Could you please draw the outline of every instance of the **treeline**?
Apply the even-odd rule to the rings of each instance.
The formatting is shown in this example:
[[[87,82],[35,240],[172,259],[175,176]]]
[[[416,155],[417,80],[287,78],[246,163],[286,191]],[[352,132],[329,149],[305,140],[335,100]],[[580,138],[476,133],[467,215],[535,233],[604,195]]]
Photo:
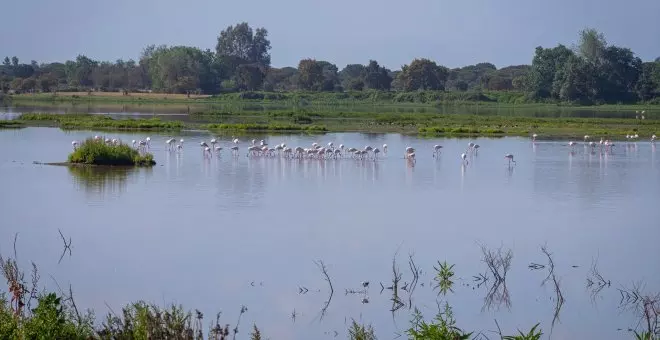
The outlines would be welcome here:
[[[332,62],[303,58],[296,67],[275,68],[270,66],[270,43],[267,30],[263,28],[252,29],[246,22],[225,28],[218,37],[215,51],[185,46],[149,46],[143,50],[139,60],[100,62],[81,55],[74,60],[58,63],[40,64],[33,60],[30,64],[22,63],[15,57],[6,57],[0,67],[0,88],[3,93],[15,93],[73,91],[103,91],[183,93],[210,94],[244,91],[331,91],[335,92],[373,90],[382,91],[514,91],[526,94],[517,98],[530,101],[567,102],[587,104],[602,103],[660,102],[660,58],[650,62],[644,62],[629,49],[616,46],[608,46],[602,34],[592,29],[581,31],[578,45],[571,49],[561,44],[552,48],[537,47],[531,65],[510,66],[498,69],[492,63],[481,63],[460,68],[450,69],[428,59],[416,59],[396,70],[390,70],[371,60],[365,64],[348,64],[341,70]]]

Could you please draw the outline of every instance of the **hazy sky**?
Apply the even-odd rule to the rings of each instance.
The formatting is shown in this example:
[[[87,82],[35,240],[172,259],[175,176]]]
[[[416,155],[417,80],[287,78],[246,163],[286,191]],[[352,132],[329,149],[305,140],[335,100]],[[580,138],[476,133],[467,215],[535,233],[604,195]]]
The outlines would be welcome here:
[[[266,27],[269,32],[273,66],[296,66],[300,59],[309,57],[334,62],[340,69],[348,63],[367,63],[369,59],[375,59],[385,66],[395,69],[417,57],[430,58],[445,66],[454,67],[489,61],[500,67],[514,64],[529,64],[536,46],[552,47],[559,43],[573,45],[581,28],[592,27],[604,33],[609,43],[630,48],[646,61],[660,56],[660,0],[498,0],[339,0],[329,1],[307,0],[261,0],[239,1],[201,0],[6,0],[1,4],[4,33],[0,35],[0,56],[16,55],[24,62],[34,59],[40,61],[62,61],[83,54],[98,60],[137,59],[142,49],[149,44],[187,45],[214,49],[218,33],[230,24],[246,21],[253,27]]]

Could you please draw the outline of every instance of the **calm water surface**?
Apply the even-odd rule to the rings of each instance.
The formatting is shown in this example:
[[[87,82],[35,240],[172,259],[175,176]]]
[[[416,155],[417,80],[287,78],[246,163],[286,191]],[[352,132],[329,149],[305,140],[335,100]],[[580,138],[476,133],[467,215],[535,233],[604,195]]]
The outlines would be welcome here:
[[[42,285],[55,290],[50,274],[62,285],[73,284],[78,305],[95,309],[99,318],[108,311],[106,303],[115,310],[138,298],[160,304],[175,302],[204,311],[207,323],[221,310],[224,322],[234,324],[242,304],[248,306],[238,338],[246,338],[253,321],[272,339],[335,338],[345,338],[350,318],[373,324],[379,338],[392,339],[408,327],[411,313],[407,306],[391,314],[391,290],[379,291],[392,283],[392,258],[396,252],[403,283],[413,280],[407,261],[410,253],[423,271],[411,301],[429,318],[436,314],[436,292],[430,286],[438,260],[456,264],[453,292],[439,298],[452,304],[459,327],[492,336],[495,317],[506,334],[540,323],[544,333],[554,339],[579,338],[616,339],[629,336],[624,329],[638,326],[638,317],[619,306],[621,296],[617,288],[630,287],[633,282],[644,282],[647,293],[660,292],[660,260],[658,256],[660,180],[660,156],[650,143],[619,144],[612,154],[590,153],[581,146],[572,151],[563,142],[532,142],[523,138],[476,139],[481,148],[464,168],[459,158],[469,140],[445,139],[425,140],[394,134],[330,134],[323,136],[253,136],[273,144],[284,142],[291,147],[330,142],[354,147],[389,145],[389,154],[378,161],[262,159],[245,157],[245,146],[238,158],[228,153],[205,160],[197,144],[211,135],[186,132],[183,152],[166,152],[164,140],[170,136],[151,135],[157,166],[152,169],[103,171],[31,164],[65,160],[72,142],[98,133],[91,131],[66,132],[49,128],[29,128],[18,130],[0,130],[1,254],[12,255],[13,234],[18,232],[18,260],[26,266],[33,260],[42,271]],[[507,281],[510,302],[483,307],[489,284],[476,288],[473,276],[487,272],[479,245],[511,249],[514,255]],[[552,253],[565,302],[551,333],[555,302],[552,285],[541,286],[548,269],[529,270],[529,263],[548,263],[540,248],[545,244]],[[593,261],[611,285],[593,297],[586,285]],[[324,260],[335,291],[323,320],[318,315],[328,295],[328,287],[314,261]],[[57,228],[73,239],[72,254],[57,264],[63,247]],[[360,281],[370,281],[367,304],[361,303],[362,295],[345,294],[346,289],[360,290]],[[415,166],[401,158],[406,145],[418,148]],[[503,154],[514,153],[518,165],[509,169]],[[432,158],[432,145],[441,144],[445,147],[439,159]],[[143,138],[147,135],[112,134],[126,141]],[[222,146],[229,146],[230,136],[220,137]],[[310,291],[300,295],[298,287],[306,287]],[[407,303],[409,293],[399,292]]]

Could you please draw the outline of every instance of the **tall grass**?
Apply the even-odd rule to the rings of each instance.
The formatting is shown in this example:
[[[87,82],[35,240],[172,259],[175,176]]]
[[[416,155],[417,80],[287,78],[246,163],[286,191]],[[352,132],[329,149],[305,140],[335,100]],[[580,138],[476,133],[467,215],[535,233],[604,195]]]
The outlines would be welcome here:
[[[149,153],[141,154],[136,150],[125,144],[114,145],[108,144],[101,140],[95,140],[92,138],[86,140],[75,150],[68,157],[68,162],[93,165],[135,166],[152,166],[157,163],[153,160],[153,155]]]

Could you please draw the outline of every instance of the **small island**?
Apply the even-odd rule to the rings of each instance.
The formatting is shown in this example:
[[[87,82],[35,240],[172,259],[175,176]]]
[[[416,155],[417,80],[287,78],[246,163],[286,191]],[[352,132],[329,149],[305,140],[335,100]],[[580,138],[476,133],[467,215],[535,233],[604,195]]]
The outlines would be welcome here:
[[[75,150],[68,156],[68,164],[73,165],[91,165],[114,166],[152,166],[156,164],[151,153],[142,153],[126,144],[120,143],[107,143],[102,139],[89,138],[75,146]]]

